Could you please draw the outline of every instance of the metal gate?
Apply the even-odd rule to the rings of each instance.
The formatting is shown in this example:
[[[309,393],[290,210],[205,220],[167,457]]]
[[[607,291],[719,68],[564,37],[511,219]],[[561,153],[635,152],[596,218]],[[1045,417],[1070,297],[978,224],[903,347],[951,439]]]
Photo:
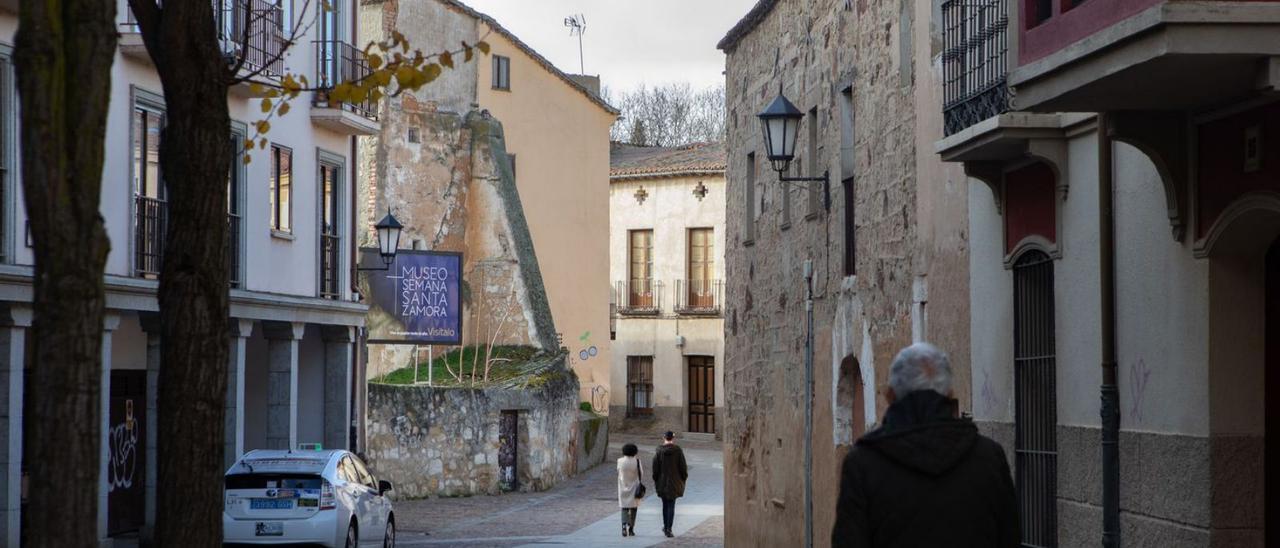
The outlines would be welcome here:
[[[146,370],[119,370],[111,372],[108,442],[108,498],[107,503],[108,533],[112,535],[139,530],[144,523],[145,487],[145,473],[146,375]]]
[[[500,478],[500,488],[504,491],[515,491],[519,488],[518,470],[519,411],[501,411],[500,432],[498,459]]]
[[[1053,265],[1051,258],[1039,251],[1031,251],[1020,257],[1014,265],[1015,311],[1015,389],[1016,395],[1015,440],[1017,486],[1020,506],[1022,545],[1029,547],[1055,547],[1057,538],[1056,513],[1056,423],[1055,332]]]
[[[703,433],[715,433],[715,391],[714,358],[709,356],[687,356],[688,366],[688,432]]]

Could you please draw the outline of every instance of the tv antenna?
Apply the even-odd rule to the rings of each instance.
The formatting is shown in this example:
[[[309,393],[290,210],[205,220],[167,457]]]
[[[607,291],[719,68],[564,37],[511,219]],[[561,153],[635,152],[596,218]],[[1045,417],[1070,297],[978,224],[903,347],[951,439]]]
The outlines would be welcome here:
[[[586,28],[586,22],[583,14],[577,14],[564,18],[564,26],[569,27],[571,36],[575,35],[579,38],[580,60],[580,73],[585,74],[583,55],[582,36],[585,32]]]

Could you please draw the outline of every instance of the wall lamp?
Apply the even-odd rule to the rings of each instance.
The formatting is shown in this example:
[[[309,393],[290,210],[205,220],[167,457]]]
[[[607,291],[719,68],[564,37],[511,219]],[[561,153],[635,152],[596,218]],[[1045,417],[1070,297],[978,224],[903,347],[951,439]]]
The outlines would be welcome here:
[[[379,253],[384,263],[382,267],[357,267],[357,271],[387,271],[395,260],[398,249],[398,244],[403,227],[399,221],[393,216],[389,208],[387,215],[375,225],[379,248]]]
[[[761,122],[767,157],[774,171],[778,173],[780,183],[815,183],[819,181],[822,185],[824,210],[830,210],[829,179],[829,172],[825,171],[819,177],[790,177],[785,175],[794,157],[800,122],[804,116],[781,92],[765,110],[757,114]]]

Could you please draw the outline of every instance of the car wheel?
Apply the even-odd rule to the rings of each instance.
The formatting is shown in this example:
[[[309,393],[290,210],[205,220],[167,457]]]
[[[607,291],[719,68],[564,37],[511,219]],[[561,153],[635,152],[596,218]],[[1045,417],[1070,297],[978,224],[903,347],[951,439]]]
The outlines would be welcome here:
[[[395,544],[395,525],[394,521],[388,521],[388,523],[384,535],[383,548],[394,548]]]
[[[358,548],[359,543],[358,534],[355,523],[354,522],[349,525],[346,537],[345,548]]]

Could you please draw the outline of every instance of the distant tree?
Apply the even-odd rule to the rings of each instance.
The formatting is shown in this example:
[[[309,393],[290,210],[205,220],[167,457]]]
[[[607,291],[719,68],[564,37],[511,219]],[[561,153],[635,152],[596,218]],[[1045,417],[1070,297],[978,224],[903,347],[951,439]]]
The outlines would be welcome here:
[[[651,87],[642,85],[632,90],[615,94],[607,88],[603,93],[605,100],[622,110],[620,121],[611,128],[611,140],[642,146],[679,146],[699,142],[719,142],[725,138],[725,90],[723,84],[697,91],[689,83],[673,83]]]

